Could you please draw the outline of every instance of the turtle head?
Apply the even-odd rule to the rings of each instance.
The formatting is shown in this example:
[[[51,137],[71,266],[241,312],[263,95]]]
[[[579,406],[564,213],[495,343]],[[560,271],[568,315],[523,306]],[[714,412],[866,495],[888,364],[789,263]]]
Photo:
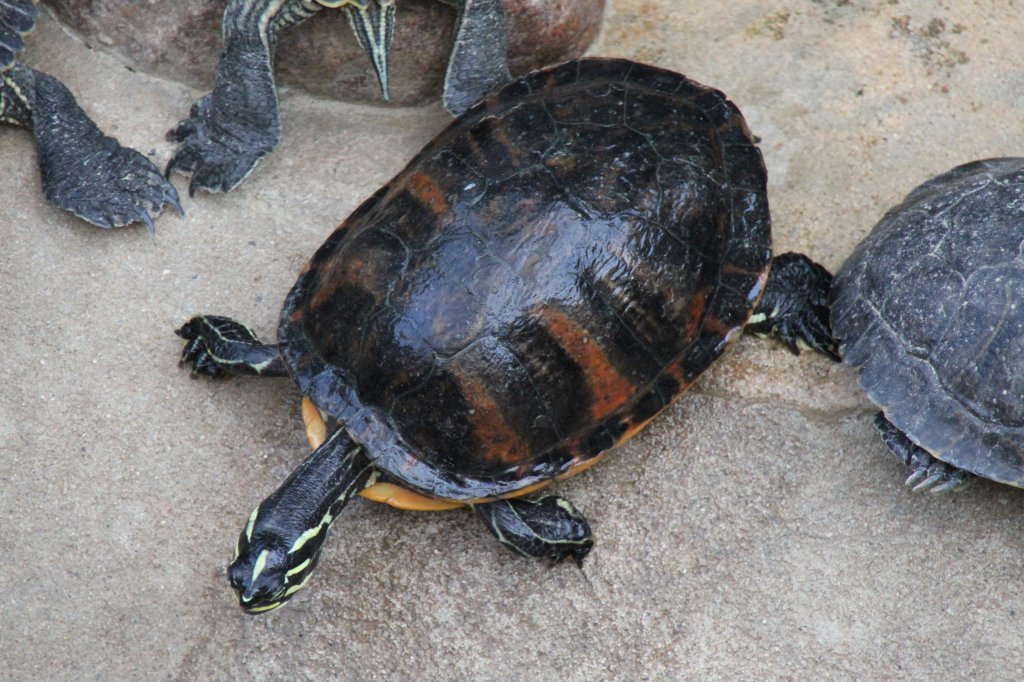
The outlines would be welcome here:
[[[297,532],[287,532],[266,515],[261,518],[261,508],[257,507],[250,516],[245,529],[239,536],[235,558],[228,567],[228,577],[242,608],[250,614],[257,614],[272,610],[283,604],[305,585],[318,560],[326,530],[323,526]]]

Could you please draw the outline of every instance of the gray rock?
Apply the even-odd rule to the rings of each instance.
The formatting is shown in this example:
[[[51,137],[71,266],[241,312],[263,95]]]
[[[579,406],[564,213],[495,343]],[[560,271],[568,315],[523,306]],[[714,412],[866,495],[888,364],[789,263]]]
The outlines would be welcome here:
[[[92,44],[119,54],[138,70],[176,79],[199,89],[210,89],[221,48],[220,19],[227,0],[150,0],[128,3],[118,0],[52,0],[48,3],[62,20]],[[279,43],[277,73],[279,84],[296,86],[316,95],[347,100],[380,102],[379,88],[370,62],[354,38],[343,11],[324,10],[300,27],[284,32]],[[510,61],[513,72],[520,73],[582,54],[596,36],[604,11],[605,0],[506,0],[510,29]],[[440,92],[454,28],[455,9],[434,0],[400,0],[390,65],[391,95],[395,104],[412,104],[436,99]]]

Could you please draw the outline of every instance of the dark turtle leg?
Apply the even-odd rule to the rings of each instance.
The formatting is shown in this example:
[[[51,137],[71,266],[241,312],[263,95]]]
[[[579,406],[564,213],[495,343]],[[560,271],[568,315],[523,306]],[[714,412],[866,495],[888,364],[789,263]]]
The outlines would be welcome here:
[[[557,563],[571,557],[579,567],[593,546],[591,530],[585,518],[565,499],[555,496],[546,496],[540,499],[532,501],[520,498],[498,500],[473,506],[485,524],[502,544],[525,556],[551,559]]]
[[[798,354],[801,348],[814,350],[838,362],[837,346],[830,329],[828,297],[833,276],[823,267],[802,254],[786,253],[774,258],[764,292],[744,331],[760,336],[771,336],[779,339],[792,351]]]
[[[229,582],[238,595],[240,605],[250,613],[260,613],[280,606],[305,585],[317,563],[330,526],[353,496],[373,480],[374,468],[369,460],[343,429],[338,429],[295,470],[291,473],[281,486],[252,512],[238,540],[235,557],[228,568]]]
[[[908,437],[887,419],[881,411],[875,417],[874,424],[883,442],[899,460],[910,468],[911,472],[905,483],[915,491],[927,491],[938,493],[961,490],[972,482],[975,478],[973,474],[937,459],[911,441]]]
[[[314,0],[229,0],[222,19],[224,50],[221,56],[213,90],[193,105],[189,117],[168,133],[168,139],[181,144],[165,170],[168,175],[175,170],[192,174],[189,189],[190,196],[198,189],[227,192],[239,184],[252,170],[260,159],[278,144],[281,133],[277,97],[273,75],[273,56],[278,32],[306,20],[322,7]]]
[[[166,203],[182,213],[176,190],[160,173],[156,166],[139,152],[122,146],[113,138],[105,135],[78,105],[66,87],[53,77],[16,62],[13,67],[0,75],[0,121],[30,128],[35,136],[44,192],[51,202],[98,226],[108,228],[142,221],[152,233],[154,228],[150,212],[157,215]]]
[[[24,48],[23,36],[34,28],[38,12],[38,8],[33,0],[0,0],[0,69],[6,69],[13,65],[17,54]]]
[[[276,345],[262,344],[250,329],[230,318],[218,316],[198,316],[191,319],[174,333],[187,341],[182,353],[181,363],[192,365],[192,372],[211,376],[221,376],[226,373],[237,375],[286,376],[287,371]]]
[[[511,78],[507,63],[507,28],[504,8],[501,0],[441,0],[458,8],[459,14],[456,26],[456,35],[450,55],[444,86],[443,101],[447,110],[455,115],[459,115],[484,96],[499,86],[508,82]]]

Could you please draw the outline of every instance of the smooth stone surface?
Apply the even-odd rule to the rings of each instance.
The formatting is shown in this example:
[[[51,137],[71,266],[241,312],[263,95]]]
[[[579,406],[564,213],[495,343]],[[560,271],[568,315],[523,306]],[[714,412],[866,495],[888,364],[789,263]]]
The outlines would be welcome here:
[[[138,70],[182,81],[201,90],[211,88],[221,46],[220,22],[227,0],[148,0],[139,3],[120,0],[48,0],[60,18],[92,44],[119,55]],[[320,96],[351,101],[382,102],[378,83],[369,59],[352,34],[345,12],[324,9],[304,24],[284,32],[278,45],[277,74],[280,85],[297,87]],[[434,0],[399,0],[389,73],[393,104],[414,104],[436,99],[440,94],[454,32],[455,8]],[[580,55],[598,34],[606,0],[505,0],[510,29],[510,66],[516,74]]]

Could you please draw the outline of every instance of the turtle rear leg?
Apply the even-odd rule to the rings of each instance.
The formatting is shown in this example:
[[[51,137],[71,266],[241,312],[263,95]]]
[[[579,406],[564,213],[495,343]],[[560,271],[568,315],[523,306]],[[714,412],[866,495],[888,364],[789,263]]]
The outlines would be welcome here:
[[[182,353],[181,364],[191,364],[193,373],[211,376],[221,376],[225,374],[271,376],[286,376],[287,371],[276,345],[262,344],[250,329],[230,318],[218,316],[198,316],[191,319],[174,333],[187,341]]]
[[[778,338],[792,351],[798,354],[801,348],[814,350],[838,362],[837,345],[830,329],[828,297],[833,276],[823,267],[802,254],[786,253],[774,258],[764,292],[744,331],[760,336],[770,336]]]
[[[973,474],[937,459],[916,444],[885,417],[880,411],[875,417],[874,425],[886,446],[902,463],[910,467],[911,472],[905,483],[916,492],[923,491],[938,493],[961,490],[972,482],[975,478]]]
[[[447,110],[455,115],[459,115],[488,93],[511,80],[507,62],[507,24],[502,0],[442,0],[458,9],[455,40],[451,51],[444,84],[443,101]]]
[[[222,21],[224,48],[218,67],[213,91],[194,103],[189,116],[168,133],[168,140],[181,144],[165,170],[168,176],[175,170],[192,175],[189,187],[190,196],[200,189],[212,192],[227,192],[234,188],[251,172],[258,162],[278,144],[281,134],[277,96],[273,74],[273,56],[278,32],[306,20],[322,7],[314,0],[229,0]]]
[[[13,65],[17,54],[24,48],[23,36],[32,30],[35,26],[38,13],[38,8],[34,0],[1,0],[0,5],[0,68],[5,69]]]
[[[66,87],[53,77],[16,62],[12,68],[0,75],[0,121],[31,128],[35,137],[44,193],[52,203],[95,225],[107,228],[142,222],[153,232],[152,214],[158,214],[166,204],[172,206],[181,214],[177,193],[152,162],[135,150],[123,147],[113,138],[105,135],[80,107]]]
[[[550,559],[557,563],[571,557],[579,567],[593,546],[592,534],[588,522],[567,500],[556,496],[548,496],[532,501],[519,498],[498,500],[473,506],[485,524],[503,545],[525,556]]]

